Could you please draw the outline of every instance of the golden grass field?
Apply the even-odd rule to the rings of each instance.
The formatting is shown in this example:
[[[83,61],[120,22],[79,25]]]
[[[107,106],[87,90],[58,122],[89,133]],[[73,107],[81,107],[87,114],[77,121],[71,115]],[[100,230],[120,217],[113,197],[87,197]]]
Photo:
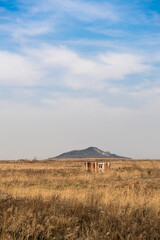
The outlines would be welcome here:
[[[105,173],[93,173],[87,172],[82,169],[82,163],[75,160],[62,162],[58,161],[26,162],[0,162],[0,239],[5,240],[42,240],[64,240],[96,240],[100,239],[121,240],[137,240],[141,239],[152,240],[160,240],[160,161],[152,160],[117,160],[111,159],[111,170]]]

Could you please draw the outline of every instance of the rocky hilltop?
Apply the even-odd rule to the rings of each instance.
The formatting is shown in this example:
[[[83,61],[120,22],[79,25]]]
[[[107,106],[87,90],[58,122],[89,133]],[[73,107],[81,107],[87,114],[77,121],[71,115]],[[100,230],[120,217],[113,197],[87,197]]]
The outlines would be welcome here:
[[[109,152],[105,152],[95,147],[89,147],[89,148],[81,150],[76,150],[67,152],[59,155],[53,158],[60,159],[78,158],[127,158],[122,156],[121,156],[114,154],[113,154]]]

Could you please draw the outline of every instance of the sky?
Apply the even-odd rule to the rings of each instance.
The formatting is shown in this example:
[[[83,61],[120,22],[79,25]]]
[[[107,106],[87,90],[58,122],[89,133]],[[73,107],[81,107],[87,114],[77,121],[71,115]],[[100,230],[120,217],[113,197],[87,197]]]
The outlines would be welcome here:
[[[30,159],[36,158],[41,159],[52,157],[67,151],[86,148],[92,146],[97,147],[105,151],[133,158],[160,158],[160,149],[159,145],[160,133],[160,5],[158,0],[45,0],[0,0],[0,159],[5,160],[25,158]]]

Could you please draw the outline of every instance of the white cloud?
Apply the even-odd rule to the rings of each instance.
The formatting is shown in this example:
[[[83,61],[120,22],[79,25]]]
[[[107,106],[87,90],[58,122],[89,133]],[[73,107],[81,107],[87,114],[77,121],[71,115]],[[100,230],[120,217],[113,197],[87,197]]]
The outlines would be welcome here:
[[[111,78],[123,78],[124,76],[125,75],[135,73],[139,73],[149,69],[149,65],[145,64],[145,59],[142,57],[137,55],[125,53],[119,54],[115,53],[112,53],[104,55],[100,55],[101,60],[108,66]]]
[[[11,21],[10,23],[6,24],[0,24],[0,29],[2,32],[6,32],[8,34],[13,37],[13,39],[17,41],[19,43],[21,43],[28,40],[28,38],[40,35],[43,35],[54,31],[54,26],[48,21],[32,21],[34,22],[28,21],[27,22],[24,20],[19,20],[15,23]]]
[[[46,46],[40,49],[31,49],[29,52],[27,49],[27,53],[33,61],[38,61],[42,69],[48,72],[50,76],[52,75],[53,80],[65,85],[75,89],[87,88],[92,89],[103,89],[108,80],[109,81],[113,79],[118,80],[123,79],[126,75],[130,74],[134,74],[138,73],[145,72],[150,69],[150,66],[144,63],[144,59],[140,56],[126,53],[117,53],[101,54],[96,56],[92,58],[81,57],[75,52],[64,47]]]
[[[113,80],[118,80],[123,79],[126,75],[144,72],[151,68],[151,67],[144,63],[144,59],[141,57],[133,54],[117,53],[104,54],[98,55],[91,59],[84,57],[79,56],[77,53],[71,50],[64,47],[43,46],[43,47],[35,49],[26,49],[25,53],[21,54],[17,54],[9,52],[0,51],[0,83],[3,85],[15,85],[19,86],[24,85],[24,86],[35,85],[61,85],[69,87],[73,89],[103,89],[106,85],[108,81]]]
[[[120,93],[121,91],[121,89],[113,87],[108,90],[110,93]]]
[[[18,39],[19,38],[25,35],[29,36],[33,36],[45,34],[51,31],[51,27],[49,27],[46,23],[46,25],[43,23],[39,24],[41,23],[36,24],[31,23],[26,25],[25,24],[21,25],[21,26],[11,30],[14,37]]]
[[[43,12],[47,12],[51,13],[51,11],[55,11],[57,15],[70,14],[68,15],[75,17],[73,18],[79,19],[85,21],[93,21],[99,19],[107,19],[113,21],[118,21],[119,19],[119,15],[117,11],[114,6],[108,3],[103,3],[91,2],[76,0],[64,0],[66,1],[60,0],[49,0],[45,1],[42,1],[32,8],[32,12],[34,13]]]
[[[64,7],[65,11],[69,12],[72,15],[74,15],[74,17],[86,20],[107,19],[114,21],[118,20],[118,13],[116,13],[116,12],[110,4],[105,4],[91,3],[84,1],[73,1],[69,0],[71,1],[63,1],[63,5],[65,3]]]
[[[2,85],[15,86],[30,86],[38,84],[38,80],[40,77],[41,73],[38,71],[36,63],[33,62],[28,59],[28,58],[18,54],[2,51],[0,51],[0,84]]]
[[[101,34],[108,36],[115,37],[124,37],[126,33],[122,30],[110,28],[105,26],[101,27],[102,28],[98,27],[100,28],[94,27],[87,27],[86,29],[94,33]]]

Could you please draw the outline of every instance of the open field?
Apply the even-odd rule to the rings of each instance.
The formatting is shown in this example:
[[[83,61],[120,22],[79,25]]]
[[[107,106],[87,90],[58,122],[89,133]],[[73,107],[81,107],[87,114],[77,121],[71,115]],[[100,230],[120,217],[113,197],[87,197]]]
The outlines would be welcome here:
[[[32,163],[24,162],[0,162],[0,239],[5,240],[20,240],[24,239],[33,240],[39,239],[48,240],[71,240],[75,239],[80,240],[112,239],[118,240],[122,239],[127,240],[151,239],[156,240],[160,240],[160,161],[152,160],[122,160],[117,160],[111,159],[111,171],[97,174],[86,172],[82,169],[82,162],[74,161],[67,161],[62,162],[54,161],[44,161],[40,162],[36,161]]]

